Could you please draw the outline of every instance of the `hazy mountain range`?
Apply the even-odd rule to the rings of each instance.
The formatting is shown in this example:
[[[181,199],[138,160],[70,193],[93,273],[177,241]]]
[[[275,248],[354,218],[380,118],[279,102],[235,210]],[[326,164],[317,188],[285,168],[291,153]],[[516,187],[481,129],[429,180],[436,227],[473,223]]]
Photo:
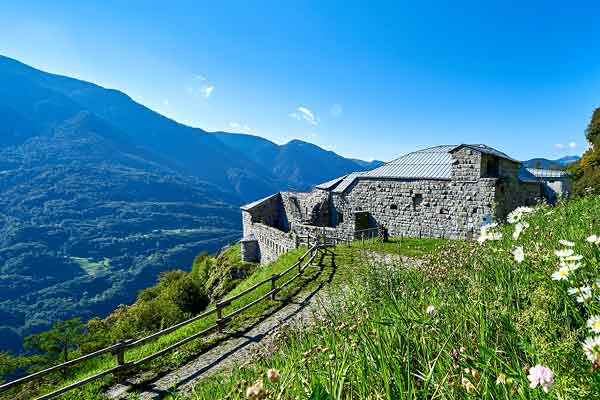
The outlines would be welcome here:
[[[279,190],[308,188],[313,185],[356,170],[374,168],[382,163],[347,159],[306,142],[293,141],[281,146],[256,136],[220,132],[210,133],[175,122],[135,102],[124,93],[79,80],[43,72],[0,55],[0,338],[0,349],[18,349],[22,336],[48,327],[51,322],[76,316],[87,317],[109,313],[120,303],[131,302],[139,289],[152,285],[160,271],[188,267],[199,251],[214,251],[240,237],[239,205]]]
[[[553,168],[561,168],[565,167],[574,162],[580,159],[582,157],[575,155],[567,156],[552,160],[544,158],[534,158],[523,162],[524,165],[531,168],[542,168],[546,169]]]

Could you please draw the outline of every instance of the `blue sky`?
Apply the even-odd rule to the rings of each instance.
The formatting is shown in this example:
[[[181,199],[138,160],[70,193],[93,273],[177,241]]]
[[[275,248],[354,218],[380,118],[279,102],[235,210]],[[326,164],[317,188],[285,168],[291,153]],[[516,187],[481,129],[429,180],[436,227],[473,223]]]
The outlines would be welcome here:
[[[459,143],[487,143],[523,160],[535,156],[557,157],[585,151],[584,130],[594,108],[600,105],[600,54],[598,50],[600,2],[564,2],[542,1],[457,2],[368,2],[198,1],[54,1],[1,2],[0,7],[0,53],[47,71],[68,75],[122,90],[141,103],[180,122],[211,131],[221,130],[254,133],[281,144],[295,138],[310,141],[346,156],[386,160],[427,145]]]

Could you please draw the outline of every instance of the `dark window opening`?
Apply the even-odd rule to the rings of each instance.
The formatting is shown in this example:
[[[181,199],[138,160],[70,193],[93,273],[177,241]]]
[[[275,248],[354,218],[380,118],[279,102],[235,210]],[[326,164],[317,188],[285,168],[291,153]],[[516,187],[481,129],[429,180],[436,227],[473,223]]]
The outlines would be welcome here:
[[[422,194],[415,194],[413,197],[413,209],[415,209],[415,210],[420,206],[423,201],[423,197]]]
[[[390,209],[395,210],[399,209],[398,208],[397,204],[391,204],[390,207]]]
[[[491,157],[486,160],[485,167],[484,176],[487,177],[498,177],[499,175],[499,159],[495,157]]]
[[[337,216],[338,218],[338,224],[343,223],[344,219],[343,213],[339,213],[339,211]]]

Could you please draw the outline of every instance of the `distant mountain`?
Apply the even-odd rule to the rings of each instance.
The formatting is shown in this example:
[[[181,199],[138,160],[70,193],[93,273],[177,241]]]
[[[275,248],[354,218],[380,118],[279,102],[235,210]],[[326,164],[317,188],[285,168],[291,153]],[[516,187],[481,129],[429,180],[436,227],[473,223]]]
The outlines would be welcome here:
[[[78,316],[86,318],[111,312],[118,304],[131,302],[139,290],[152,284],[160,272],[190,264],[194,256],[202,251],[214,251],[241,236],[239,204],[288,188],[305,188],[361,168],[358,163],[304,142],[294,141],[281,147],[261,138],[244,135],[212,134],[177,123],[137,103],[123,93],[79,80],[43,72],[0,55],[0,337],[0,350],[18,349],[24,335],[47,328],[53,321]]]
[[[253,161],[270,172],[274,179],[284,186],[286,185],[291,189],[303,190],[323,182],[355,171],[372,169],[384,163],[378,161],[370,162],[345,158],[331,151],[325,150],[313,144],[299,140],[293,140],[283,145],[278,145],[263,138],[251,135],[216,132],[212,134],[226,145],[241,152]]]
[[[366,169],[364,170],[369,170],[374,169],[381,166],[386,163],[383,161],[377,160],[367,161],[356,159],[350,159],[359,165],[360,167]]]
[[[572,163],[580,159],[582,157],[575,155],[570,156],[566,156],[558,159],[553,160],[542,158],[535,158],[522,162],[526,167],[533,168],[537,167],[546,169],[553,168],[561,168],[567,166]]]

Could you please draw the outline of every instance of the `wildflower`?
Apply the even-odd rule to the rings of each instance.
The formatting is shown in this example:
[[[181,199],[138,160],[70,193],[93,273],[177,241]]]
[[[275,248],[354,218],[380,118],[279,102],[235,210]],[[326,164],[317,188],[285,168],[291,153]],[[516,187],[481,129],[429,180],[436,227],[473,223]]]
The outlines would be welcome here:
[[[600,333],[600,317],[599,315],[595,315],[593,316],[592,316],[588,319],[587,324],[588,328],[595,333]]]
[[[496,385],[505,384],[507,379],[507,375],[504,373],[500,373],[497,378],[496,381]]]
[[[564,261],[578,261],[584,258],[583,257],[582,255],[572,255],[563,258]]]
[[[551,275],[552,279],[557,281],[564,280],[568,280],[569,275],[571,271],[568,267],[562,266],[560,268]]]
[[[524,247],[521,246],[514,248],[512,251],[514,258],[517,263],[521,263],[524,259],[525,258],[523,248]]]
[[[590,243],[597,244],[595,245],[600,245],[600,237],[594,234],[594,235],[589,236],[586,240]]]
[[[433,314],[436,310],[434,306],[432,305],[431,305],[426,308],[426,312],[429,314]]]
[[[528,378],[530,382],[530,388],[534,389],[539,385],[546,394],[554,383],[554,373],[548,368],[540,364],[539,364],[529,370]]]
[[[576,301],[580,303],[584,303],[590,301],[592,297],[591,288],[588,286],[583,286],[578,289],[578,292],[579,296],[577,296]]]
[[[560,258],[563,258],[571,256],[575,253],[574,252],[572,249],[560,249],[562,250],[557,250],[555,251],[555,255]]]
[[[562,240],[559,240],[559,243],[564,246],[569,247],[574,247],[575,245],[575,243],[570,241],[564,240],[560,239]]]
[[[279,381],[280,375],[278,370],[272,368],[267,371],[267,377],[271,383],[275,383]]]
[[[582,346],[585,354],[589,361],[593,363],[596,363],[600,357],[600,336],[596,336],[594,337],[590,337],[586,338]]]
[[[516,224],[515,229],[512,236],[514,240],[518,240],[518,239],[520,235],[525,229],[529,227],[529,223],[523,221]]]
[[[573,262],[574,261],[566,262],[564,260],[560,262],[560,266],[563,267],[568,268],[570,271],[574,271],[580,268],[581,267],[581,263]]]
[[[497,223],[490,223],[492,224],[487,224],[482,226],[480,230],[480,237],[476,240],[481,244],[488,240],[499,240],[503,237],[501,233],[497,233],[491,232],[491,228],[492,229],[498,226]]]
[[[463,377],[461,379],[461,383],[464,387],[467,392],[468,393],[472,393],[475,391],[475,387],[467,378]]]
[[[263,385],[263,381],[260,379],[256,381],[255,381],[253,385],[247,388],[246,393],[246,397],[250,400],[261,400],[265,398],[267,394],[265,390]]]
[[[511,224],[517,223],[518,222],[522,219],[523,215],[524,214],[533,211],[531,208],[527,207],[519,207],[509,213],[507,217],[507,221]]]

